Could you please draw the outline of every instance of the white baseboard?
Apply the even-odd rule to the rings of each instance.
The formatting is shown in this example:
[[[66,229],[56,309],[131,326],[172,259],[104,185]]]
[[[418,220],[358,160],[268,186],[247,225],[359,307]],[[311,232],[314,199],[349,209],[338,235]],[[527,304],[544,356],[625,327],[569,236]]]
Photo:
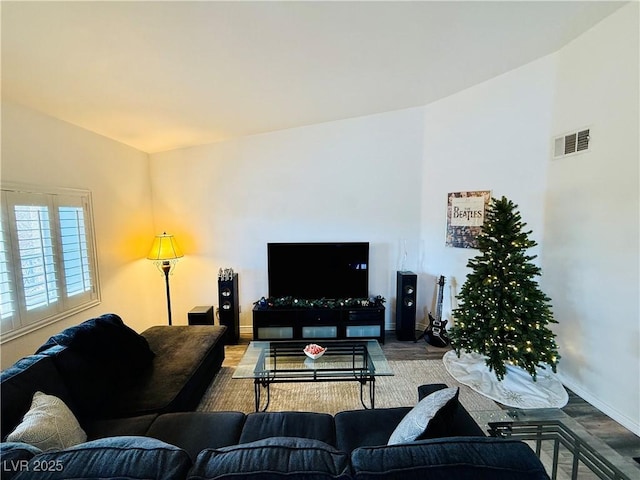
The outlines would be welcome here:
[[[572,379],[558,373],[558,377],[564,385],[590,404],[615,421],[636,435],[640,436],[640,425],[637,419],[630,418],[611,406],[601,401],[590,393],[572,381]]]

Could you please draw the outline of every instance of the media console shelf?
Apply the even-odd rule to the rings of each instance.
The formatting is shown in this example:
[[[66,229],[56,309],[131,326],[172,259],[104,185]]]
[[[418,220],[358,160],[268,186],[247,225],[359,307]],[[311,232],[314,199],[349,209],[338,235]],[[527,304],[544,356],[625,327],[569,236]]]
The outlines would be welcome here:
[[[324,339],[375,339],[384,344],[385,338],[384,320],[385,316],[385,307],[381,305],[365,306],[356,306],[333,308],[282,308],[256,305],[253,309],[253,340],[307,340],[320,341]]]

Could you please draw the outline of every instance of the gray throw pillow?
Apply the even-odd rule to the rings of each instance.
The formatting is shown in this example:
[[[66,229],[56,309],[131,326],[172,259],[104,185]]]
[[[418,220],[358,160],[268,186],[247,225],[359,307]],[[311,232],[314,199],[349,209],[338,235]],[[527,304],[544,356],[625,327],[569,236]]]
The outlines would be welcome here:
[[[24,416],[21,423],[7,436],[7,441],[14,442],[22,442],[36,447],[44,451],[58,449],[64,449],[85,442],[87,437],[73,414],[63,401],[57,397],[39,392],[35,392],[30,409]]]
[[[429,423],[434,417],[448,402],[453,401],[457,398],[458,391],[458,387],[453,387],[436,391],[426,397],[422,400],[403,418],[389,438],[388,445],[413,442],[425,432]]]

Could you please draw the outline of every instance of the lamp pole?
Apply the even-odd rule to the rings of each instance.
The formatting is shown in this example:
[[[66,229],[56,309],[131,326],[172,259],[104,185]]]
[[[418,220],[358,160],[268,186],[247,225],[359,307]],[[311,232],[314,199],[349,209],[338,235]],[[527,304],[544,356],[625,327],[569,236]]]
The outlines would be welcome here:
[[[165,279],[167,303],[168,325],[172,326],[172,319],[170,293],[169,274],[176,261],[184,255],[178,246],[173,235],[169,235],[165,232],[160,235],[156,235],[152,246],[146,259],[155,261],[156,267],[164,273]]]
[[[169,275],[171,268],[170,262],[165,260],[162,264],[162,270],[165,276],[166,290],[168,318],[168,325],[171,326],[172,324],[171,303],[170,296]]]

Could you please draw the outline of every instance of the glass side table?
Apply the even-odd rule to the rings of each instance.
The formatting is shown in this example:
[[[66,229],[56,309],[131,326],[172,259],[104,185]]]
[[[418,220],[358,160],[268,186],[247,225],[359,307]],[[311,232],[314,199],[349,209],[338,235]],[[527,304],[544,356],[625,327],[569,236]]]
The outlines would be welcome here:
[[[483,411],[469,412],[480,426],[492,437],[519,439],[529,444],[541,460],[552,480],[559,479],[607,479],[636,480],[640,478],[640,468],[620,455],[605,443],[591,435],[579,423],[559,409],[534,409],[528,410],[511,409],[499,411]]]

